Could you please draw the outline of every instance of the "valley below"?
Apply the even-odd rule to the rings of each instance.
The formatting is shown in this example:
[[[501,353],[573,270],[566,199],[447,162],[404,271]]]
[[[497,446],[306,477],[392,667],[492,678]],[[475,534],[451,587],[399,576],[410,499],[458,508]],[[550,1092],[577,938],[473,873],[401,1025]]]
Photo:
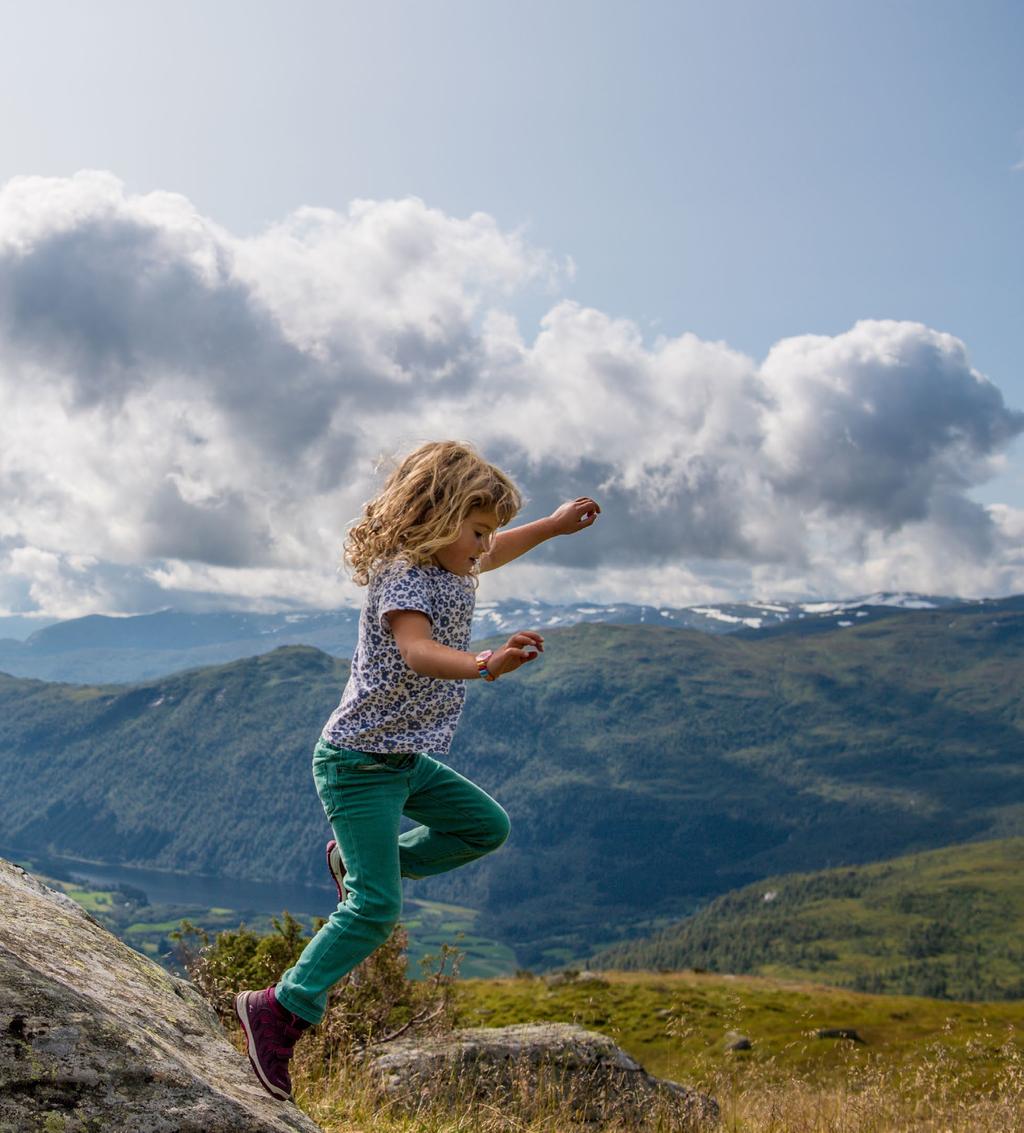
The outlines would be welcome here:
[[[839,629],[784,624],[766,635],[711,635],[673,626],[579,624],[549,631],[543,661],[493,687],[470,686],[465,717],[448,760],[498,798],[512,815],[512,836],[502,851],[466,869],[409,886],[408,900],[462,910],[459,930],[481,942],[481,974],[572,967],[669,931],[746,886],[790,893],[777,879],[886,862],[935,850],[1001,842],[1008,875],[1024,831],[1024,609],[1008,601],[897,611]],[[221,883],[241,894],[248,885],[326,892],[325,904],[303,909],[292,898],[256,901],[216,895],[165,900],[147,892],[153,904],[274,915],[284,909],[316,917],[330,911],[322,857],[329,831],[308,773],[312,745],[347,676],[347,663],[306,645],[289,645],[261,655],[129,685],[64,684],[0,675],[0,827],[2,840],[29,858],[71,859]],[[726,944],[657,961],[659,965],[742,968],[758,960],[763,974],[806,975],[870,989],[979,997],[1014,994],[1015,952],[1005,939],[980,940],[950,918],[957,901],[971,909],[970,882],[957,891],[922,890],[917,903],[896,894],[899,926],[844,967],[853,947],[807,922],[805,909],[774,945],[764,936],[787,902],[758,906],[761,957],[745,960]],[[912,941],[922,963],[895,977]],[[833,894],[832,920],[842,922],[845,896]],[[146,915],[143,923],[165,925],[172,917]],[[994,897],[1020,910],[1009,890]],[[1003,974],[985,969],[988,953]]]

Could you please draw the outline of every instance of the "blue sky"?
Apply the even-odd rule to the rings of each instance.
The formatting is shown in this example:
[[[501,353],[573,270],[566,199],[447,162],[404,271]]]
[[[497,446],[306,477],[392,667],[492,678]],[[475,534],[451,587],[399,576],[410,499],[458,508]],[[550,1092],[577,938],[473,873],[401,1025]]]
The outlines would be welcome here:
[[[1009,509],[948,582],[963,589],[1017,589],[1024,577],[1013,548],[1024,499],[1024,441],[1006,412],[1024,407],[1022,214],[1024,210],[1024,10],[1018,2],[719,3],[487,2],[71,4],[5,5],[0,50],[0,180],[101,170],[120,180],[126,200],[168,192],[186,197],[199,219],[244,243],[310,205],[347,216],[351,202],[415,199],[453,222],[487,213],[504,239],[526,249],[513,284],[503,274],[498,298],[472,299],[464,336],[498,309],[514,317],[527,347],[536,341],[543,317],[563,302],[627,323],[649,351],[689,333],[748,356],[757,369],[779,341],[820,335],[839,342],[861,320],[916,324],[964,344],[965,362],[996,385],[1006,403],[974,438],[968,464],[919,464],[907,482],[931,476],[945,494],[884,517],[866,504],[844,514],[836,493],[800,498],[778,523],[801,525],[802,562],[787,563],[741,518],[734,538],[696,537],[673,550],[688,562],[686,575],[664,571],[666,551],[651,554],[662,601],[699,600],[766,587],[787,593],[892,585],[935,587],[944,579],[919,567],[943,545],[936,522],[950,540],[985,524],[966,502]],[[172,597],[229,594],[229,581],[185,577],[206,552],[170,545],[90,547],[82,531],[48,542],[9,524],[3,535],[27,565],[38,550],[63,581],[59,587],[20,586],[5,606],[69,611],[151,605],[161,587]],[[610,597],[634,586],[615,555],[558,577],[558,587]],[[295,602],[323,597],[278,579],[240,583],[238,593],[268,602],[276,585]],[[238,486],[196,482],[187,504],[231,509]],[[861,548],[862,576],[828,567],[840,548],[833,522]],[[600,469],[589,452],[580,464],[618,491],[635,490],[640,472]],[[401,445],[413,427],[380,421],[380,446]],[[302,533],[271,529],[267,539],[321,551]],[[654,520],[697,527],[698,504]],[[791,492],[776,468],[771,475],[773,501]],[[501,434],[488,421],[479,440],[501,447]],[[207,567],[246,570],[255,564],[212,562]]]

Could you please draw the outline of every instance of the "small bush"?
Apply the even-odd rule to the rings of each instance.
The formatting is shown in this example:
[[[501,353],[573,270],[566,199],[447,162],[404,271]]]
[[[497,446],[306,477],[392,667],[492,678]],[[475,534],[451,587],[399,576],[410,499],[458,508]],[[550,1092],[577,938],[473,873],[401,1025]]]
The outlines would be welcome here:
[[[423,958],[424,979],[410,980],[407,970],[407,932],[398,925],[386,942],[331,990],[324,1020],[296,1047],[295,1068],[308,1084],[335,1074],[339,1068],[361,1062],[366,1052],[410,1032],[438,1034],[452,1030],[455,1017],[453,986],[461,957],[457,950],[445,944],[438,955]]]
[[[305,1037],[296,1052],[296,1061],[311,1076],[317,1063],[322,1067],[355,1059],[371,1046],[387,1042],[413,1029],[435,1033],[451,1030],[454,1022],[453,984],[462,955],[454,947],[443,945],[438,955],[423,958],[423,979],[413,981],[408,974],[406,930],[399,924],[386,942],[331,990],[324,1020]],[[273,920],[274,932],[261,936],[242,924],[237,930],[221,932],[211,944],[207,934],[185,920],[174,934],[178,958],[194,984],[212,1004],[225,1025],[235,1028],[234,997],[243,988],[260,989],[276,983],[286,969],[294,964],[308,942],[300,924],[286,912]]]
[[[186,920],[170,936],[175,942],[176,958],[198,989],[211,1002],[223,1022],[234,1022],[233,1000],[238,991],[245,988],[260,989],[277,982],[284,971],[295,963],[309,939],[304,935],[301,924],[286,911],[273,921],[274,931],[261,936],[243,924],[238,929],[220,932],[212,944],[207,933]]]

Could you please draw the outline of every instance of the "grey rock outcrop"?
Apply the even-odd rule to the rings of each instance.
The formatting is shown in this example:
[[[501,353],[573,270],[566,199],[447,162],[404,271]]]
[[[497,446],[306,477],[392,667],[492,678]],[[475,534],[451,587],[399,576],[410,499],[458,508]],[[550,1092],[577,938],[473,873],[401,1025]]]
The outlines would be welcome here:
[[[276,1101],[261,1088],[244,1058],[231,1046],[212,1009],[188,982],[178,980],[113,937],[66,896],[48,888],[12,864],[0,858],[0,1133],[93,1133],[99,1129],[127,1133],[315,1133],[320,1128],[290,1104]]]
[[[527,1118],[557,1111],[562,1118],[591,1126],[613,1121],[635,1127],[658,1124],[661,1128],[696,1129],[717,1123],[718,1106],[712,1099],[685,1086],[651,1076],[607,1036],[572,1025],[547,1023],[461,1030],[445,1037],[400,1039],[377,1053],[370,1065],[385,1099],[399,1110],[414,1111],[421,1107],[477,1101],[499,1108],[513,1108],[518,1117]]]

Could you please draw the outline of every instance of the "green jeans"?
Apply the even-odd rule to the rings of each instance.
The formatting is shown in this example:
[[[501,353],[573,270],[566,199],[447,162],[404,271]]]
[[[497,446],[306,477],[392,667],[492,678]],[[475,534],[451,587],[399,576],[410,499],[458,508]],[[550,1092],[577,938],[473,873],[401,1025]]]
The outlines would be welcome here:
[[[345,863],[347,896],[304,950],[295,966],[284,973],[275,991],[282,1006],[312,1024],[322,1020],[330,988],[388,938],[402,911],[402,877],[419,878],[440,874],[496,850],[509,836],[509,818],[503,809],[481,789],[443,763],[424,754],[377,756],[338,747],[320,739],[314,751],[313,778]],[[399,835],[402,814],[421,824]]]

